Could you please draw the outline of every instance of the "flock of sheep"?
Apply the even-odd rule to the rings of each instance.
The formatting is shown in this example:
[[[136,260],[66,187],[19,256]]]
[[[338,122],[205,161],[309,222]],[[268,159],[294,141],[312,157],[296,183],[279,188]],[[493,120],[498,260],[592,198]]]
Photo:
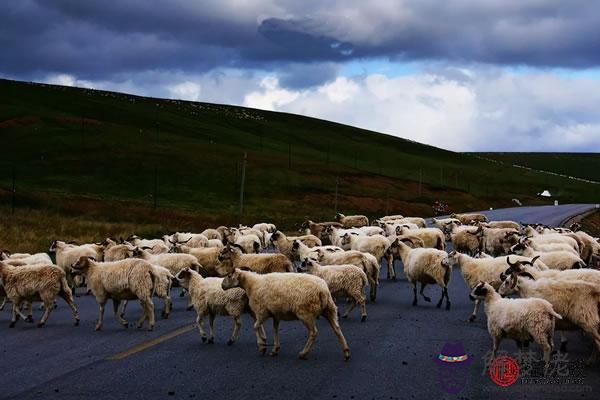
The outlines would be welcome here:
[[[345,299],[347,303],[342,317],[346,319],[357,305],[363,322],[367,320],[366,287],[372,304],[376,301],[383,259],[387,260],[387,279],[396,280],[394,260],[401,260],[406,277],[413,288],[413,306],[417,306],[419,295],[426,302],[432,301],[424,292],[427,285],[438,285],[442,292],[436,307],[452,307],[448,288],[453,266],[458,266],[475,302],[469,321],[475,320],[480,303],[484,302],[494,355],[504,337],[512,338],[520,348],[533,340],[541,346],[547,363],[552,352],[554,329],[561,331],[561,352],[567,349],[562,331],[577,329],[591,336],[595,345],[589,363],[594,361],[600,348],[600,271],[596,270],[600,254],[600,243],[575,224],[569,229],[523,224],[511,221],[490,221],[482,214],[454,214],[444,219],[433,219],[433,227],[428,227],[424,218],[390,215],[370,222],[366,216],[337,214],[335,223],[306,221],[300,226],[301,236],[287,236],[270,223],[260,223],[250,227],[220,227],[197,233],[177,233],[158,239],[143,239],[133,235],[126,239],[107,238],[100,243],[80,244],[54,241],[48,251],[55,254],[55,263],[47,253],[15,254],[3,251],[0,256],[0,311],[8,300],[12,303],[11,328],[21,318],[32,323],[32,303],[41,301],[44,312],[38,324],[43,327],[56,304],[56,296],[62,297],[71,308],[76,326],[80,319],[72,293],[77,287],[86,287],[100,306],[95,330],[102,330],[105,304],[112,299],[115,318],[125,327],[129,326],[125,316],[128,301],[138,299],[144,311],[136,323],[139,329],[147,322],[149,330],[155,326],[154,296],[163,300],[162,318],[168,318],[172,308],[171,287],[177,283],[189,297],[188,309],[194,308],[202,341],[214,342],[214,320],[217,315],[231,316],[235,326],[227,344],[235,343],[241,328],[242,314],[247,313],[252,316],[259,351],[266,354],[267,344],[263,323],[273,318],[273,344],[271,355],[277,355],[280,349],[279,324],[281,320],[301,320],[308,331],[308,340],[298,357],[306,358],[317,336],[316,319],[323,315],[337,336],[346,360],[350,357],[349,347],[339,325],[336,299]],[[206,315],[210,319],[208,336],[203,326]],[[455,249],[448,254],[445,246],[449,240]],[[521,298],[505,298],[510,293],[518,293]]]

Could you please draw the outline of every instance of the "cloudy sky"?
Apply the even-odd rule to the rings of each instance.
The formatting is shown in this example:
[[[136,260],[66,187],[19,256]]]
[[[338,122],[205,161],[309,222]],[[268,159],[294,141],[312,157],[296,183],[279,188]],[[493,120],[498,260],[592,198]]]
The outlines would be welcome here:
[[[0,2],[0,77],[115,90],[145,95],[232,104],[308,115],[372,129],[453,150],[464,151],[600,151],[600,4],[590,0],[350,0],[290,1],[274,0],[85,0],[22,0]]]

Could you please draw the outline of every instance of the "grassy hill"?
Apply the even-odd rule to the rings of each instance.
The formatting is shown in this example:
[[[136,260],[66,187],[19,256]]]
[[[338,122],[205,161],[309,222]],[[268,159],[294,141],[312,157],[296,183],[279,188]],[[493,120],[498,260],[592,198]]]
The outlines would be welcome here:
[[[600,153],[480,153],[481,156],[500,161],[509,165],[520,165],[538,170],[551,172],[600,182]]]
[[[127,234],[133,231],[148,235],[179,229],[198,230],[209,225],[245,223],[268,219],[287,229],[307,216],[317,219],[332,219],[336,206],[336,180],[338,184],[337,210],[346,213],[361,212],[371,216],[392,213],[431,215],[431,205],[436,199],[448,203],[453,211],[508,206],[514,196],[527,204],[540,203],[534,194],[544,189],[552,190],[561,202],[585,202],[598,200],[598,186],[492,162],[477,155],[451,152],[391,136],[312,118],[224,105],[158,99],[94,90],[0,80],[0,130],[3,151],[0,160],[0,245],[15,249],[28,249],[55,238],[91,240],[111,234]],[[238,215],[243,153],[247,154],[243,216]],[[13,175],[15,184],[15,212],[13,216]]]

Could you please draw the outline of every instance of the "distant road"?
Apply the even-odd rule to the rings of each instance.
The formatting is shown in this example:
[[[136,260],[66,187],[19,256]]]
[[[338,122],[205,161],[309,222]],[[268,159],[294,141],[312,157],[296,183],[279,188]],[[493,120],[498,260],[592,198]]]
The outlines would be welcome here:
[[[69,398],[74,399],[234,399],[238,400],[265,399],[303,400],[314,399],[478,399],[598,399],[600,395],[600,367],[585,368],[583,385],[558,386],[549,384],[538,388],[519,383],[504,390],[492,382],[484,371],[484,358],[491,346],[483,310],[475,323],[465,322],[474,307],[459,270],[454,268],[449,290],[453,308],[448,311],[434,307],[440,295],[439,288],[432,285],[425,290],[434,303],[426,303],[419,297],[419,306],[411,307],[412,289],[404,277],[401,265],[396,265],[399,281],[387,281],[384,266],[377,303],[367,303],[368,319],[362,324],[356,310],[347,320],[341,320],[341,326],[350,346],[353,359],[345,363],[337,340],[323,318],[318,323],[319,335],[308,361],[297,360],[297,354],[306,341],[306,329],[298,322],[282,322],[281,327],[281,354],[276,358],[258,355],[251,319],[244,318],[239,341],[232,346],[225,345],[233,326],[229,319],[218,317],[216,323],[216,343],[212,345],[201,343],[197,330],[190,328],[196,313],[185,311],[186,299],[174,295],[174,312],[168,321],[158,318],[155,332],[138,331],[134,328],[124,329],[117,324],[108,303],[106,311],[104,332],[93,332],[98,307],[92,295],[76,297],[82,319],[81,327],[73,327],[69,310],[61,299],[44,330],[20,321],[15,329],[8,329],[9,311],[0,312],[0,355],[3,367],[0,377],[0,398],[37,399]],[[469,371],[469,381],[460,395],[449,395],[441,389],[434,360],[444,343],[460,341],[473,361]],[[540,207],[522,207],[484,212],[494,219],[507,219],[556,225],[571,216],[589,210],[594,205],[564,205]],[[569,333],[569,360],[587,359],[591,350],[591,341],[577,332]],[[140,307],[132,302],[127,312],[130,322],[140,315]],[[500,348],[515,357],[516,347],[513,342],[505,341]],[[269,321],[265,326],[270,343],[272,339]],[[157,311],[162,307],[161,301],[156,300]],[[539,355],[539,348],[532,344],[532,349]]]

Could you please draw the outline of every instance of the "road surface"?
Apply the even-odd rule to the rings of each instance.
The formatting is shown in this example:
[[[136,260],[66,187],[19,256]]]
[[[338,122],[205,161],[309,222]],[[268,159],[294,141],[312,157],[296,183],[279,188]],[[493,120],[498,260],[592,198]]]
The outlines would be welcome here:
[[[11,398],[136,399],[190,398],[215,399],[408,399],[466,398],[470,399],[577,398],[600,398],[600,366],[585,369],[576,384],[534,384],[518,382],[506,389],[496,385],[484,371],[484,358],[491,347],[483,312],[475,323],[466,322],[474,304],[468,299],[468,290],[458,270],[454,269],[449,291],[453,306],[450,311],[435,308],[435,303],[439,297],[439,288],[430,285],[426,291],[434,302],[411,307],[412,291],[397,264],[400,279],[396,282],[387,281],[384,266],[377,303],[367,303],[368,320],[361,324],[357,309],[341,325],[350,346],[352,359],[345,363],[337,340],[323,319],[319,320],[319,336],[308,361],[297,360],[297,355],[306,340],[306,331],[299,322],[282,322],[281,327],[281,351],[279,357],[259,356],[250,319],[245,317],[239,341],[231,347],[225,344],[232,328],[231,320],[222,317],[217,319],[216,344],[201,344],[198,332],[191,326],[196,314],[185,310],[186,299],[175,296],[175,308],[170,320],[158,319],[154,333],[119,327],[107,306],[104,331],[96,333],[93,328],[98,311],[93,296],[76,297],[82,318],[81,326],[73,328],[70,314],[62,299],[44,329],[20,321],[14,329],[8,329],[9,311],[0,312],[0,352],[3,369],[0,379],[0,398]],[[458,395],[447,394],[439,383],[437,365],[433,360],[446,342],[461,342],[473,362],[467,369],[468,381]],[[524,222],[539,222],[555,225],[569,217],[589,209],[591,205],[565,205],[557,207],[524,207],[486,212],[494,219],[511,219]],[[591,340],[571,332],[568,358],[574,364],[590,355]],[[515,357],[516,347],[512,342],[504,341],[500,348]],[[139,315],[140,307],[131,303],[128,313],[131,322]],[[272,339],[269,321],[266,325],[268,338]],[[540,354],[537,345],[531,345],[536,355]]]

